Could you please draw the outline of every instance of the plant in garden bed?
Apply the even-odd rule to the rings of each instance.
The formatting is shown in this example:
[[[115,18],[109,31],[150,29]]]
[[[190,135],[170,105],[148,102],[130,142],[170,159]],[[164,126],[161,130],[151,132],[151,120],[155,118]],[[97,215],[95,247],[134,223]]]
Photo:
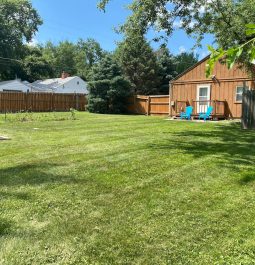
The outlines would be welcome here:
[[[70,108],[70,110],[71,118],[70,116],[71,120],[76,120],[76,112],[77,112],[74,108]]]

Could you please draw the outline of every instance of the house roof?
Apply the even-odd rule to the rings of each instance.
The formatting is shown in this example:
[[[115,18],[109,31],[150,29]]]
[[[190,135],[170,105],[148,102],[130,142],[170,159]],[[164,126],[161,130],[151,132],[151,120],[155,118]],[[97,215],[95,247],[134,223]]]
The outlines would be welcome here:
[[[80,78],[76,76],[71,76],[73,77],[60,78],[56,78],[43,80],[39,80],[34,82],[34,83],[32,84],[37,86],[37,85],[41,86],[42,84],[42,87],[47,87],[56,88],[63,85],[76,78]]]
[[[24,83],[22,82],[18,79],[14,79],[16,80],[12,80],[2,81],[0,82],[0,86],[3,85],[8,84],[14,82]]]
[[[171,83],[177,80],[184,75],[198,66],[198,65],[202,63],[210,58],[210,55],[207,56],[201,60],[197,62],[197,63],[190,67],[180,74],[170,81],[170,83]]]
[[[10,83],[16,80],[11,80],[9,81],[2,81],[0,82],[0,86],[3,85]]]
[[[28,86],[29,83],[26,83],[27,81],[22,82],[20,79],[16,79],[14,80],[0,81],[0,86],[1,86],[13,83],[13,82],[17,82],[24,85],[24,86]]]

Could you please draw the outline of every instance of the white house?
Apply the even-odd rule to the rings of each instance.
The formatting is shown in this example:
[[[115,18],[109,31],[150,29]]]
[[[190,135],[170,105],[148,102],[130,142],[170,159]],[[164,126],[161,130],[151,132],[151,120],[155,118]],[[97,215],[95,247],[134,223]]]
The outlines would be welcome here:
[[[30,92],[31,90],[31,89],[28,82],[22,82],[18,79],[14,80],[0,82],[0,92]]]
[[[79,77],[77,76],[70,76],[66,73],[63,72],[61,78],[57,78],[42,80],[35,81],[34,83],[30,84],[32,93],[33,92],[43,92],[62,93],[75,93],[88,94],[87,83]]]

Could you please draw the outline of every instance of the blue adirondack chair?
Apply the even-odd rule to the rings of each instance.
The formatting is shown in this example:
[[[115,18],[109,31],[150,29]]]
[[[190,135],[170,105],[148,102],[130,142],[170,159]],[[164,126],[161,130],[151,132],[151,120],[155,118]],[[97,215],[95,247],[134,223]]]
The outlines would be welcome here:
[[[205,121],[210,118],[211,115],[213,111],[213,107],[211,106],[210,105],[207,109],[206,113],[200,113],[199,116],[199,120],[201,119],[205,119],[203,120]]]
[[[183,119],[183,118],[187,119],[191,119],[191,115],[193,111],[193,107],[192,106],[188,106],[187,108],[186,106],[186,112],[181,112],[180,114],[180,118]]]

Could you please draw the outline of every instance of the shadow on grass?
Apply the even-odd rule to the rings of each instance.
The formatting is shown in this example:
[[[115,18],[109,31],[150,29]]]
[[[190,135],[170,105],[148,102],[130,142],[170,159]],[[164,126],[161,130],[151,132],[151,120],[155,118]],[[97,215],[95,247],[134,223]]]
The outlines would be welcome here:
[[[255,181],[255,171],[251,172],[253,171],[249,172],[247,172],[243,174],[242,175],[241,180],[240,178],[239,182],[241,185],[246,185],[250,183]]]
[[[35,164],[28,164],[22,165],[1,169],[0,170],[0,186],[17,186],[30,185],[32,186],[44,184],[53,184],[59,182],[67,182],[76,181],[69,175],[64,175],[59,173],[55,173],[58,169],[64,165],[55,164],[51,163],[37,163]],[[9,195],[17,196],[24,199],[26,198],[26,194],[11,194]],[[51,172],[54,168],[54,173]]]
[[[186,129],[182,132],[173,132],[169,135],[169,139],[165,139],[162,143],[151,144],[147,147],[154,149],[167,150],[172,153],[179,153],[192,155],[195,160],[202,157],[211,156],[212,158],[216,156],[220,167],[226,167],[240,171],[240,166],[246,166],[245,172],[254,172],[255,168],[255,131],[245,131],[240,129],[240,124],[236,123],[224,125],[219,125],[210,128],[213,130],[204,130],[204,126],[201,130],[197,129],[195,130],[189,129],[191,130]],[[246,183],[255,180],[255,174],[253,174],[244,176],[244,180],[239,183]]]
[[[29,193],[25,192],[14,192],[0,191],[0,200],[5,199],[14,198],[18,200],[29,200],[31,199],[31,195]]]
[[[2,218],[0,218],[0,237],[3,236],[10,234],[11,229],[12,227],[12,223],[11,225],[10,220],[6,220]]]

